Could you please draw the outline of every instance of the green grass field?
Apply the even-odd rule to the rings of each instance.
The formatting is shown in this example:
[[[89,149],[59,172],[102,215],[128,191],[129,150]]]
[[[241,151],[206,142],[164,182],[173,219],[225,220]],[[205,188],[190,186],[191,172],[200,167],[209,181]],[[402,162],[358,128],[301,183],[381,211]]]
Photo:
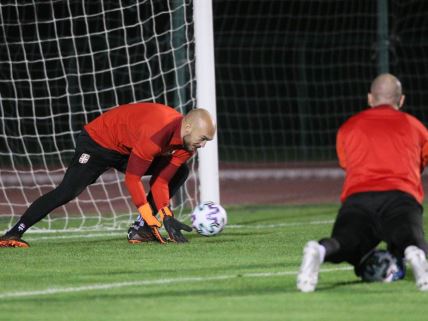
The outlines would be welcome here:
[[[155,244],[129,245],[125,239],[125,232],[98,232],[51,234],[27,234],[26,239],[33,246],[28,249],[0,249],[0,320],[10,321],[49,320],[168,320],[172,321],[253,320],[365,320],[427,320],[428,308],[428,294],[417,291],[410,271],[404,280],[391,284],[370,284],[359,282],[348,265],[323,264],[316,293],[299,293],[295,286],[296,273],[300,264],[303,245],[309,240],[328,235],[337,209],[336,205],[321,206],[253,207],[228,208],[229,225],[220,236],[208,238],[190,234],[190,244]]]

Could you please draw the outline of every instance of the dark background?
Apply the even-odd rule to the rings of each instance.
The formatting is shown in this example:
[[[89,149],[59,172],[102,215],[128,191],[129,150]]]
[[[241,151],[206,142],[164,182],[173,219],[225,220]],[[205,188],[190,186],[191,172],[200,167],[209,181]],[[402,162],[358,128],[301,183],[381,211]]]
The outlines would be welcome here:
[[[84,7],[80,1],[39,1],[34,4],[23,1],[2,1],[0,20],[0,127],[0,167],[62,166],[72,154],[75,136],[86,123],[108,108],[133,101],[160,101],[185,111],[196,106],[195,95],[192,12],[192,1],[163,1],[122,1],[122,10],[116,1],[86,1]],[[379,71],[378,12],[377,0],[329,1],[213,0],[218,119],[219,153],[221,162],[246,163],[322,162],[335,160],[335,133],[341,123],[354,113],[365,108],[369,84]],[[389,70],[401,79],[407,99],[405,110],[427,123],[428,40],[428,1],[387,1]],[[175,10],[179,19],[171,19],[170,10]]]
[[[371,80],[378,74],[378,1],[371,0],[345,1],[241,1],[214,1],[215,45],[220,158],[224,161],[270,162],[327,161],[335,159],[335,134],[340,124],[350,116],[366,107],[366,98]],[[401,80],[407,98],[405,110],[428,123],[428,99],[426,87],[428,76],[428,1],[387,1],[389,62],[389,70]]]
[[[73,154],[74,139],[85,124],[108,109],[121,104],[139,101],[155,101],[173,106],[184,112],[195,107],[195,100],[193,43],[192,4],[190,0],[178,1],[58,1],[2,1],[0,20],[0,91],[1,98],[0,113],[0,167],[29,167],[64,166]]]

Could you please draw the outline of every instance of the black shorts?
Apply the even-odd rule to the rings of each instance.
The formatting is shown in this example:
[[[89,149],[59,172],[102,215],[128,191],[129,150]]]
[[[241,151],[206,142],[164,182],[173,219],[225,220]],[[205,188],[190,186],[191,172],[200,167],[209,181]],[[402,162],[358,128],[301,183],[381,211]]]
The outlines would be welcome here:
[[[346,261],[354,265],[358,264],[364,255],[373,249],[382,241],[386,242],[389,250],[396,256],[403,257],[404,249],[409,245],[415,245],[425,250],[428,249],[424,239],[423,224],[423,209],[413,196],[401,191],[386,191],[382,192],[371,192],[359,193],[352,195],[345,200],[340,209],[333,227],[332,236],[340,245],[340,250],[335,254],[329,257],[328,261],[337,262]]]
[[[85,130],[82,130],[77,139],[75,153],[69,165],[69,169],[73,169],[82,168],[80,169],[88,174],[91,173],[95,180],[105,171],[110,168],[114,168],[122,172],[126,171],[126,168],[129,156],[103,147],[93,140]]]

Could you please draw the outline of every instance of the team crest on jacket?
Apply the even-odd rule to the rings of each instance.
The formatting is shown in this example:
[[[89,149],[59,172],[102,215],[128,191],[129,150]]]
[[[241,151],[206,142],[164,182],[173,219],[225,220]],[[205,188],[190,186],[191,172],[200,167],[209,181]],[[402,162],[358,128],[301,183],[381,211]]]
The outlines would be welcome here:
[[[86,164],[90,158],[90,155],[85,153],[82,153],[79,159],[79,163],[84,164]]]

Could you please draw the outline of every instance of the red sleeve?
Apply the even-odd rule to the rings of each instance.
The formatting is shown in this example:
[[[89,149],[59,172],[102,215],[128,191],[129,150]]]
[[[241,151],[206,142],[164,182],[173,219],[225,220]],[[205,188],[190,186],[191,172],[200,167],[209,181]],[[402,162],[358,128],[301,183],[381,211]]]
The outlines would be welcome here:
[[[425,126],[424,124],[414,117],[406,114],[407,118],[407,119],[410,123],[412,127],[416,129],[417,135],[419,142],[421,150],[421,173],[428,164],[428,130]]]
[[[137,208],[147,203],[146,194],[142,183],[141,178],[145,173],[151,164],[151,160],[146,160],[141,158],[135,154],[131,152],[128,162],[127,168],[125,174],[125,183],[133,201]]]
[[[422,161],[423,167],[426,167],[428,164],[428,140],[424,143],[422,151]]]
[[[339,162],[340,167],[341,167],[344,169],[346,169],[346,157],[345,153],[342,128],[338,131],[336,142],[336,149],[337,155]]]
[[[414,121],[416,122],[418,126],[420,131],[421,141],[422,148],[421,149],[422,167],[426,167],[428,164],[428,129],[419,121]]]
[[[161,209],[161,208],[169,205],[169,201],[170,197],[168,184],[177,171],[179,167],[192,157],[193,153],[188,152],[184,150],[176,150],[173,154],[167,166],[163,167],[158,173],[154,173],[150,181],[151,190],[157,209]]]

